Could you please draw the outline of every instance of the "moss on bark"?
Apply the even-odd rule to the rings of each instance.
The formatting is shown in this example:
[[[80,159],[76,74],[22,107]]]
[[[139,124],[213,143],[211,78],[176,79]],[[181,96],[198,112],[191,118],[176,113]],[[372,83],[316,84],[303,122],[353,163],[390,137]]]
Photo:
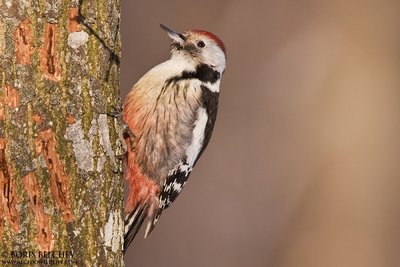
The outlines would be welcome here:
[[[120,105],[119,100],[120,13],[119,0],[82,0],[78,1],[22,0],[14,1],[0,0],[0,152],[4,151],[4,158],[0,158],[0,210],[2,216],[0,224],[0,260],[13,260],[12,251],[35,251],[37,260],[39,251],[72,251],[78,266],[123,266],[122,250],[123,232],[123,189],[121,153],[121,128],[117,120],[105,114]],[[19,220],[13,221],[13,212],[19,216]],[[48,231],[46,217],[50,226]]]

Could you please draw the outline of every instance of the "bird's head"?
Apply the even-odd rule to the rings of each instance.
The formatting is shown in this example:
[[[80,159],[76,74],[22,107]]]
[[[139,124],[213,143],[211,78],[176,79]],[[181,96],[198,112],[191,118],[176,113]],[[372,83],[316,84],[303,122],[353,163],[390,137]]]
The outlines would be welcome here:
[[[179,33],[161,24],[160,23],[161,28],[167,33],[172,40],[171,49],[172,57],[177,56],[183,56],[198,63],[210,65],[221,73],[224,72],[226,64],[226,52],[224,44],[215,34],[202,30],[191,30],[181,33]]]

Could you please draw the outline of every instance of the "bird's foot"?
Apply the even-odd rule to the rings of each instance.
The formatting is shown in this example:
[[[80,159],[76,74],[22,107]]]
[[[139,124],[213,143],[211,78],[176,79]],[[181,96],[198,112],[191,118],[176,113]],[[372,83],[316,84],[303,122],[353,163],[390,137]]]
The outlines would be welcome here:
[[[118,106],[119,107],[113,106],[112,107],[111,106],[112,110],[112,111],[105,113],[109,116],[115,118],[121,119],[122,117],[122,107]]]
[[[127,145],[127,149],[130,150],[134,148],[135,146],[135,140],[136,138],[132,131],[127,127],[125,127],[123,131],[123,135],[126,143]]]

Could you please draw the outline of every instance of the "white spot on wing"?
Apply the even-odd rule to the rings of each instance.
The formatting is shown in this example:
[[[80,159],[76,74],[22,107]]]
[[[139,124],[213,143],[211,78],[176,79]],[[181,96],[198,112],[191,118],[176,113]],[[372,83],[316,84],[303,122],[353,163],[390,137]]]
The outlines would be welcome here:
[[[194,124],[195,126],[193,130],[193,134],[191,143],[187,149],[186,153],[187,157],[187,162],[189,166],[193,166],[194,163],[203,145],[204,137],[205,130],[208,118],[206,111],[206,109],[200,107],[197,111],[197,119]]]
[[[174,191],[180,192],[182,190],[183,184],[179,183],[174,183],[173,186],[173,190],[176,190]]]

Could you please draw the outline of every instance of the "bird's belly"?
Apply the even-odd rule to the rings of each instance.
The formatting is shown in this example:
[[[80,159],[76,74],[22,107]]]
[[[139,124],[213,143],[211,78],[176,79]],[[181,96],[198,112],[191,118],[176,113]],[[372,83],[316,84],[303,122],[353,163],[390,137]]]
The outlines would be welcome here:
[[[192,147],[192,151],[197,150],[193,146],[192,141],[193,131],[200,103],[200,95],[196,96],[196,91],[190,93],[184,91],[188,88],[184,88],[180,90],[171,90],[154,102],[145,106],[146,112],[141,112],[144,116],[138,116],[135,120],[141,124],[141,127],[136,127],[133,134],[137,137],[136,142],[136,158],[144,173],[150,177],[161,182],[167,176],[169,171],[174,168],[183,158],[187,157],[188,148]]]

